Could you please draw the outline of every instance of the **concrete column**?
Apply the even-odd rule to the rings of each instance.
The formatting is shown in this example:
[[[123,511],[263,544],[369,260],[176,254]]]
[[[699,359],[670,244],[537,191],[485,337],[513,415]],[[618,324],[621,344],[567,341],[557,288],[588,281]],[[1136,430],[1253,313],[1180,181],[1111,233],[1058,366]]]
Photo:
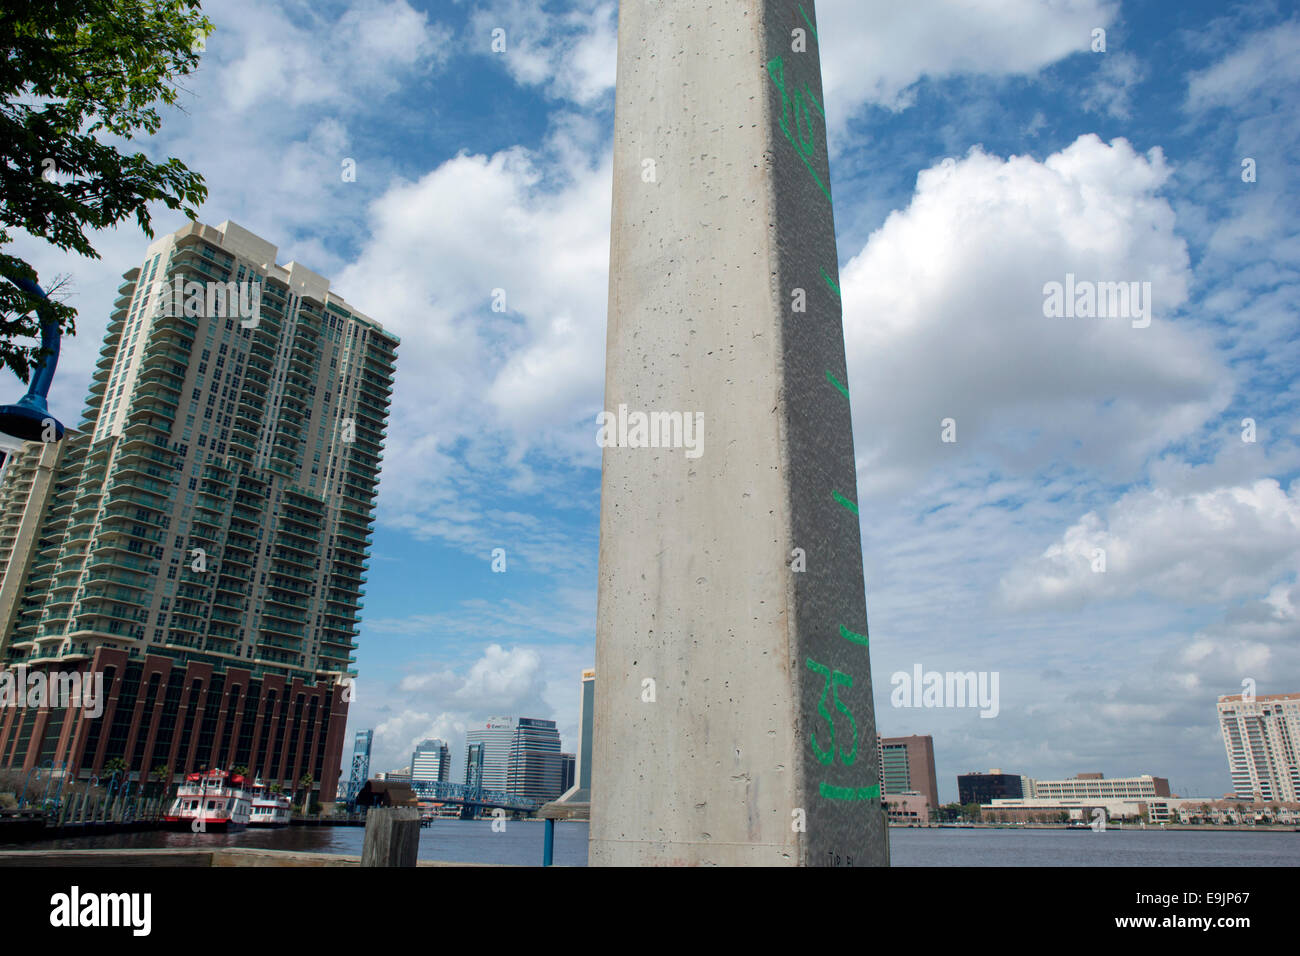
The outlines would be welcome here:
[[[811,0],[722,0],[718,2],[623,0],[620,6],[605,410],[628,423],[624,447],[605,447],[603,459],[590,863],[597,865],[692,864],[887,865],[887,827],[880,800],[854,460],[814,7]],[[634,413],[677,412],[704,426],[680,447],[637,447]]]

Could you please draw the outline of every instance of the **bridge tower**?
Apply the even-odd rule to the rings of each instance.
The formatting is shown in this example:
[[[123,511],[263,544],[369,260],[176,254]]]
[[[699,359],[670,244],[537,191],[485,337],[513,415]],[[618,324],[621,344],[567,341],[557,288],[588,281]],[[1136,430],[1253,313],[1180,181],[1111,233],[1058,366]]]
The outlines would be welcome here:
[[[356,799],[368,778],[373,734],[373,730],[363,730],[356,733],[346,802],[350,811],[355,805]]]

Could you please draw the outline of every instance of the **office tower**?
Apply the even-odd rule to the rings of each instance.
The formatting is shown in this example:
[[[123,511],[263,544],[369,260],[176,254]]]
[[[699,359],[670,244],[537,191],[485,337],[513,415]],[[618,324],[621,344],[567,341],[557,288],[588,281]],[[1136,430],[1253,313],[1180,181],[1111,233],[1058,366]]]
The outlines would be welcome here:
[[[579,733],[580,737],[575,769],[575,780],[568,785],[560,800],[565,803],[589,803],[591,799],[591,759],[593,743],[593,729],[595,686],[595,670],[590,668],[582,670],[582,686],[580,704]]]
[[[450,751],[448,745],[440,739],[434,738],[425,740],[416,746],[411,759],[410,774],[413,783],[427,783],[440,782],[449,780],[450,766]]]
[[[329,280],[296,263],[276,265],[276,247],[229,221],[215,228],[194,222],[151,244],[142,265],[127,272],[109,323],[78,436],[66,440],[23,581],[16,611],[0,636],[0,661],[35,668],[102,672],[110,699],[101,720],[72,709],[22,709],[0,718],[0,766],[30,766],[51,758],[88,777],[114,758],[124,759],[134,780],[165,764],[176,774],[205,766],[244,765],[267,780],[294,786],[307,773],[327,795],[337,784],[373,508],[398,340],[329,290]]]
[[[991,769],[988,773],[972,772],[957,776],[959,804],[986,804],[995,799],[1029,799],[1034,795],[1025,785],[1028,778],[1015,774],[1008,774],[999,769]]]
[[[346,802],[350,805],[355,803],[357,797],[369,776],[369,769],[373,736],[373,730],[357,731],[355,736],[351,769],[346,797]]]
[[[574,782],[576,778],[576,755],[572,753],[560,753],[561,780],[560,785],[562,795],[574,787]]]
[[[518,718],[508,757],[506,790],[515,795],[540,802],[554,801],[563,791],[560,753],[561,741],[555,721],[530,718]]]
[[[1217,707],[1234,790],[1236,797],[1258,801],[1297,802],[1300,798],[1300,693],[1255,696],[1231,695],[1219,697]]]
[[[465,783],[467,787],[478,788],[483,786],[484,752],[484,744],[480,742],[467,744]]]
[[[878,752],[881,770],[882,792],[887,794],[920,793],[924,795],[932,808],[939,807],[932,736],[911,735],[906,737],[878,738]]]
[[[484,789],[502,791],[544,802],[560,795],[560,738],[554,721],[529,718],[495,717],[488,720],[485,726],[467,731],[467,762],[465,782],[472,786],[475,778]]]
[[[484,727],[471,729],[467,733],[467,756],[466,783],[470,785],[470,774],[477,774],[478,785],[489,790],[506,791],[510,753],[518,722],[516,718],[504,717],[494,717],[489,719]],[[475,753],[471,751],[477,743],[479,747]]]

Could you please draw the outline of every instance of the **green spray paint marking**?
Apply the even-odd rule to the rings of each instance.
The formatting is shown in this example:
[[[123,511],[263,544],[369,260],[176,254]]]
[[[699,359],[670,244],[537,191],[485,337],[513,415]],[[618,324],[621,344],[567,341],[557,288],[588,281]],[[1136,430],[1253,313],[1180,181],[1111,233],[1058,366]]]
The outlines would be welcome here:
[[[781,112],[779,118],[779,125],[783,133],[794,147],[797,154],[829,202],[831,201],[831,194],[808,159],[814,145],[809,141],[807,155],[803,146],[795,138],[791,131],[786,116],[791,110],[791,99],[785,88],[783,59],[779,55],[767,64],[769,74],[781,97]],[[796,91],[795,121],[798,122],[797,111],[798,102],[801,102],[801,94]],[[821,112],[819,104],[816,109]]]
[[[869,642],[868,636],[864,634],[858,634],[849,630],[841,624],[839,630],[841,636],[850,642],[864,646],[868,646]]]
[[[833,292],[837,298],[841,298],[841,294],[840,289],[836,282],[831,278],[824,268],[819,267],[821,272],[821,274],[828,286]]]
[[[839,751],[840,759],[845,766],[851,766],[856,760],[859,739],[855,720],[850,710],[838,696],[839,687],[853,688],[853,677],[808,658],[806,662],[807,667],[825,678],[821,695],[818,702],[817,710],[829,727],[830,738],[828,746],[824,749],[817,742],[816,727],[811,731],[810,740],[813,752],[818,761],[826,765],[833,764],[836,751],[836,729],[833,717],[825,707],[828,690],[832,695],[835,708],[847,718],[850,725],[852,740],[850,749],[846,752],[841,744]]]
[[[839,380],[834,376],[830,370],[826,370],[826,376],[829,382],[837,388],[847,400],[849,397],[849,392],[846,386],[839,382]]]
[[[819,37],[816,29],[801,4],[797,6],[802,17],[807,24],[815,39],[819,41]]]
[[[874,800],[880,798],[880,789],[879,785],[867,787],[844,787],[831,785],[823,781],[820,785],[820,794],[824,797],[831,799],[846,800]]]
[[[808,99],[825,121],[825,113],[823,108],[815,96],[810,89],[805,88],[805,93]]]
[[[834,499],[857,517],[859,514],[859,510],[857,505],[842,495],[837,491],[832,491]]]
[[[825,708],[827,692],[831,688],[832,673],[831,669],[808,658],[806,662],[807,667],[826,678],[817,708],[819,713],[826,721],[830,728],[830,739],[829,746],[824,749],[818,745],[815,727],[810,734],[810,740],[815,757],[823,764],[830,764],[834,761],[835,741],[835,728],[832,716]]]

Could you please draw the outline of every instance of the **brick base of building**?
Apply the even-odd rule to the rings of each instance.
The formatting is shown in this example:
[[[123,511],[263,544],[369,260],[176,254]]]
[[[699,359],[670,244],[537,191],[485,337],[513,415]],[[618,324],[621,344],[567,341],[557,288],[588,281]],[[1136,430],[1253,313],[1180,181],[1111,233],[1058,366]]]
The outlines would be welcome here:
[[[166,785],[175,777],[206,768],[247,767],[249,776],[294,792],[305,774],[313,777],[313,791],[332,801],[337,788],[348,705],[344,685],[323,682],[314,686],[277,676],[253,677],[248,669],[237,667],[216,668],[207,662],[178,662],[153,654],[131,660],[125,651],[99,648],[91,660],[38,665],[29,671],[49,673],[76,670],[84,683],[102,673],[104,699],[89,707],[80,699],[71,703],[21,699],[0,707],[0,768],[60,767],[79,779],[105,776],[106,765],[120,758],[127,767],[125,779],[143,784],[157,780],[151,775],[160,765],[170,768]]]

